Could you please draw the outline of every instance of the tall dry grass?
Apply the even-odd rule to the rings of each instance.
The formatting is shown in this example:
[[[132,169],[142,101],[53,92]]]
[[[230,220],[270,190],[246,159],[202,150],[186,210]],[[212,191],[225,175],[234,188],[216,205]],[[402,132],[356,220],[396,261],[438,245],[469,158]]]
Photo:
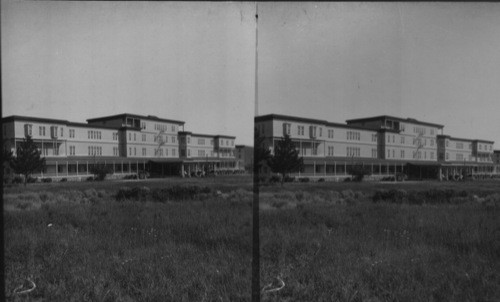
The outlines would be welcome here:
[[[167,202],[169,203],[125,201],[117,202],[110,194],[90,189],[83,191],[72,191],[53,193],[41,192],[7,196],[10,208],[4,214],[5,266],[5,284],[8,298],[13,301],[21,297],[13,295],[13,290],[30,278],[38,287],[28,295],[31,300],[41,298],[45,301],[218,301],[240,301],[250,296],[251,219],[249,204],[244,202],[232,202],[215,196],[203,201]],[[15,201],[30,204],[16,207]]]

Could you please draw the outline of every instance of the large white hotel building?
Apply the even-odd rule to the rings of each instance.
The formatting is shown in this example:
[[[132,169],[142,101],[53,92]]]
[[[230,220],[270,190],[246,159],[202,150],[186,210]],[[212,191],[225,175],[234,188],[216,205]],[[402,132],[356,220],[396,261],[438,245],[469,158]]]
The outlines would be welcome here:
[[[108,165],[116,175],[131,174],[147,171],[154,175],[175,175],[184,176],[204,172],[231,173],[239,168],[235,159],[235,136],[200,134],[184,131],[184,121],[160,118],[152,115],[145,116],[124,113],[117,115],[88,119],[86,124],[63,120],[21,116],[11,116],[2,118],[3,146],[14,153],[19,143],[27,135],[31,136],[46,160],[45,170],[37,172],[36,177],[77,178],[90,176],[89,166],[98,163]]]
[[[348,120],[344,123],[335,123],[323,120],[274,114],[255,117],[255,127],[264,140],[263,144],[272,151],[277,140],[282,139],[284,135],[289,135],[304,159],[304,168],[297,176],[320,177],[340,177],[347,175],[352,165],[364,165],[375,176],[393,175],[399,171],[413,178],[447,178],[472,175],[483,176],[494,174],[496,171],[493,159],[493,141],[457,138],[442,134],[444,125],[420,121],[410,118],[402,118],[390,116],[379,116]]]

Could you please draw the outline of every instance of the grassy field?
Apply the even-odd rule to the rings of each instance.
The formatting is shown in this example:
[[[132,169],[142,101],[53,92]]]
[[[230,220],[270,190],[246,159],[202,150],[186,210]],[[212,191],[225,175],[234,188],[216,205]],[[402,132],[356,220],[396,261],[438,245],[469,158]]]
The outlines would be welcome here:
[[[199,179],[180,179],[42,184],[5,188],[4,197],[5,285],[9,301],[249,301],[251,281],[251,180],[248,176]],[[500,184],[497,180],[456,183],[419,182],[415,183],[297,183],[262,187],[260,196],[261,214],[261,285],[279,286],[278,277],[286,284],[280,291],[263,293],[262,301],[498,301],[500,296]],[[181,201],[169,198],[166,189],[177,185],[207,187],[209,191]],[[27,295],[13,295],[15,288],[27,289],[26,279],[31,279],[38,287]],[[116,200],[117,191],[136,192],[130,188],[142,188],[138,197]],[[412,204],[416,198],[426,200],[423,204]],[[375,194],[387,199],[372,201]]]

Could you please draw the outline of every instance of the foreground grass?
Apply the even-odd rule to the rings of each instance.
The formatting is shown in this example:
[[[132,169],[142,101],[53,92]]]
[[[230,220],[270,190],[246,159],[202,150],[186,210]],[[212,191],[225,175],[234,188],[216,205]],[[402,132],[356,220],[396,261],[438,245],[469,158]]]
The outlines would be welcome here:
[[[116,202],[109,196],[99,197],[95,195],[77,202],[53,202],[46,200],[41,207],[30,207],[23,210],[6,211],[4,215],[5,265],[5,284],[10,301],[17,299],[12,293],[13,289],[22,284],[28,277],[36,283],[37,289],[28,295],[33,299],[42,298],[46,301],[240,301],[250,296],[251,230],[250,208],[248,203],[236,203],[218,199],[199,201],[160,203],[124,201]]]
[[[262,275],[263,283],[279,284],[275,278],[280,277],[286,285],[282,290],[264,295],[264,301],[499,301],[500,294],[500,200],[496,200],[496,206],[487,206],[472,202],[455,205],[444,204],[426,205],[391,204],[383,202],[373,203],[370,195],[365,195],[361,192],[348,192],[328,195],[327,192],[305,193],[295,187],[289,186],[279,193],[264,193],[260,202],[270,210],[262,212],[260,233]],[[337,203],[323,196],[339,196]],[[280,196],[287,196],[288,202],[279,202]],[[356,198],[347,195],[356,194]]]
[[[262,187],[261,192],[261,285],[278,286],[277,276],[286,283],[281,291],[263,294],[264,301],[498,301],[500,296],[500,187],[497,181],[470,183],[407,183],[398,185],[375,183],[330,183],[290,184]],[[9,301],[104,301],[249,301],[251,272],[251,193],[247,178],[232,180],[192,179],[185,185],[201,185],[210,187],[212,191],[201,200],[162,202],[130,200],[116,201],[114,194],[124,187],[162,188],[181,183],[177,180],[114,182],[66,184],[42,184],[24,189],[16,187],[7,189],[4,200],[5,284]],[[413,205],[371,201],[376,190],[407,190],[408,194],[437,188],[466,193],[453,199],[457,203]],[[37,286],[36,290],[24,296],[13,296],[13,290],[24,283],[27,278],[33,280]]]

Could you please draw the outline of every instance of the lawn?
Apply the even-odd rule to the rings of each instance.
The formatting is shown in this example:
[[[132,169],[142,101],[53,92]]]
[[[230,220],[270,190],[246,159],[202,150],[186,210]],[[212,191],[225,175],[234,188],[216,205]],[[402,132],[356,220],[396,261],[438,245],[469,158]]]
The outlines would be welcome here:
[[[5,188],[4,197],[5,287],[8,301],[61,301],[249,301],[251,296],[251,217],[252,185],[250,177],[238,176],[201,179],[180,179],[40,184]],[[262,186],[260,198],[261,214],[261,288],[273,288],[286,284],[280,291],[262,293],[262,301],[497,301],[500,296],[500,189],[498,180],[473,182],[359,183],[292,183]],[[188,197],[172,197],[179,188],[203,188]],[[27,294],[15,295],[13,291],[30,288],[26,278],[36,283],[36,289]],[[124,198],[116,199],[118,191],[123,193]]]

